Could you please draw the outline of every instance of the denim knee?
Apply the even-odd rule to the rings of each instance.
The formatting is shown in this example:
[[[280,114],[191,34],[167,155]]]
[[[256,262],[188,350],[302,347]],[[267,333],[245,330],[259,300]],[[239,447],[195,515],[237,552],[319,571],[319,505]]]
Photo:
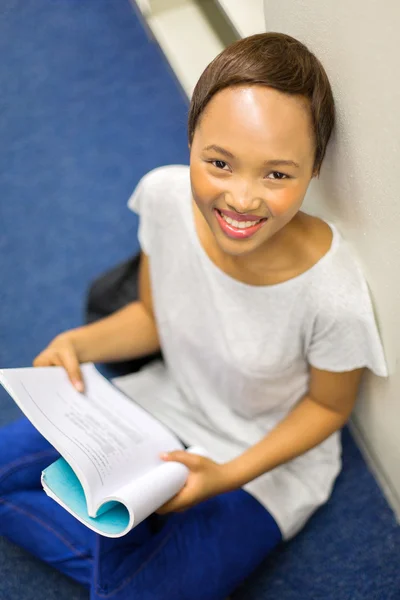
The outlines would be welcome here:
[[[60,455],[51,445],[33,426],[27,419],[24,417],[5,426],[0,429],[0,495],[24,489],[35,489],[41,487],[40,479],[42,470],[57,459]]]
[[[41,472],[60,456],[54,448],[42,451],[22,456],[6,464],[0,465],[0,498],[12,492],[34,489],[41,489]]]

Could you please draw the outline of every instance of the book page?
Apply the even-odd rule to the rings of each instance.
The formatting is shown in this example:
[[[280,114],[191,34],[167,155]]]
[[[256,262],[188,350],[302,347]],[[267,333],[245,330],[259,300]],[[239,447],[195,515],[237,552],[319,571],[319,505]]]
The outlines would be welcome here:
[[[113,498],[117,500],[126,506],[134,518],[133,526],[137,525],[178,493],[184,485],[189,474],[189,469],[181,463],[175,462],[164,462],[156,468],[148,472],[141,477],[121,488]],[[206,452],[201,447],[191,447],[187,451],[198,455],[207,456]]]
[[[48,367],[0,370],[0,381],[32,423],[47,440],[63,455],[82,483],[90,512],[105,497],[110,495],[127,483],[142,476],[162,463],[159,457],[160,453],[182,448],[181,444],[171,432],[99,374],[92,363],[81,366],[86,388],[84,394],[77,392],[68,379],[65,370],[60,367]]]

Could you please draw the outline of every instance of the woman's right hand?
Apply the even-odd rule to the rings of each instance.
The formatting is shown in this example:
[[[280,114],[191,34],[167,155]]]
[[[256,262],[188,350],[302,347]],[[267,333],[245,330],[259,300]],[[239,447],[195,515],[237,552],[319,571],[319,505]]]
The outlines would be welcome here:
[[[33,367],[52,366],[60,366],[64,367],[72,384],[80,392],[84,392],[84,385],[81,371],[79,358],[71,336],[69,330],[55,337],[45,349],[41,353],[37,355],[33,362]]]

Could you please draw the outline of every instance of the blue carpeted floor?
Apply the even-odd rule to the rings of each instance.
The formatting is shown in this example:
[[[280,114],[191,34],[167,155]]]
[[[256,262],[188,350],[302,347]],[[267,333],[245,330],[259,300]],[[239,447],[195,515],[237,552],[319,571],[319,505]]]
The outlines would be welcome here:
[[[2,0],[0,7],[0,207],[0,367],[30,365],[33,358],[57,332],[81,323],[85,288],[92,278],[137,250],[135,217],[126,208],[126,200],[141,175],[157,165],[188,162],[186,128],[187,103],[156,44],[149,40],[141,23],[126,0]],[[344,432],[344,468],[329,504],[320,510],[297,538],[277,551],[235,596],[235,600],[400,600],[400,529],[347,431]],[[0,538],[0,600],[88,600],[87,592],[5,540]],[[20,412],[4,392],[0,389],[0,425],[17,417]]]

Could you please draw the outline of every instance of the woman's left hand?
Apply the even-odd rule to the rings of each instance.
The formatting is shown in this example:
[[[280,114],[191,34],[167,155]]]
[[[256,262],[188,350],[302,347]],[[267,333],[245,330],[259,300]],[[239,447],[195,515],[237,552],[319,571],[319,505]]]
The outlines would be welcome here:
[[[165,514],[171,512],[181,512],[203,501],[228,490],[225,474],[224,465],[218,464],[207,458],[184,451],[175,451],[161,456],[163,460],[168,461],[180,462],[188,467],[190,472],[183,488],[169,501],[156,511],[159,514]]]

